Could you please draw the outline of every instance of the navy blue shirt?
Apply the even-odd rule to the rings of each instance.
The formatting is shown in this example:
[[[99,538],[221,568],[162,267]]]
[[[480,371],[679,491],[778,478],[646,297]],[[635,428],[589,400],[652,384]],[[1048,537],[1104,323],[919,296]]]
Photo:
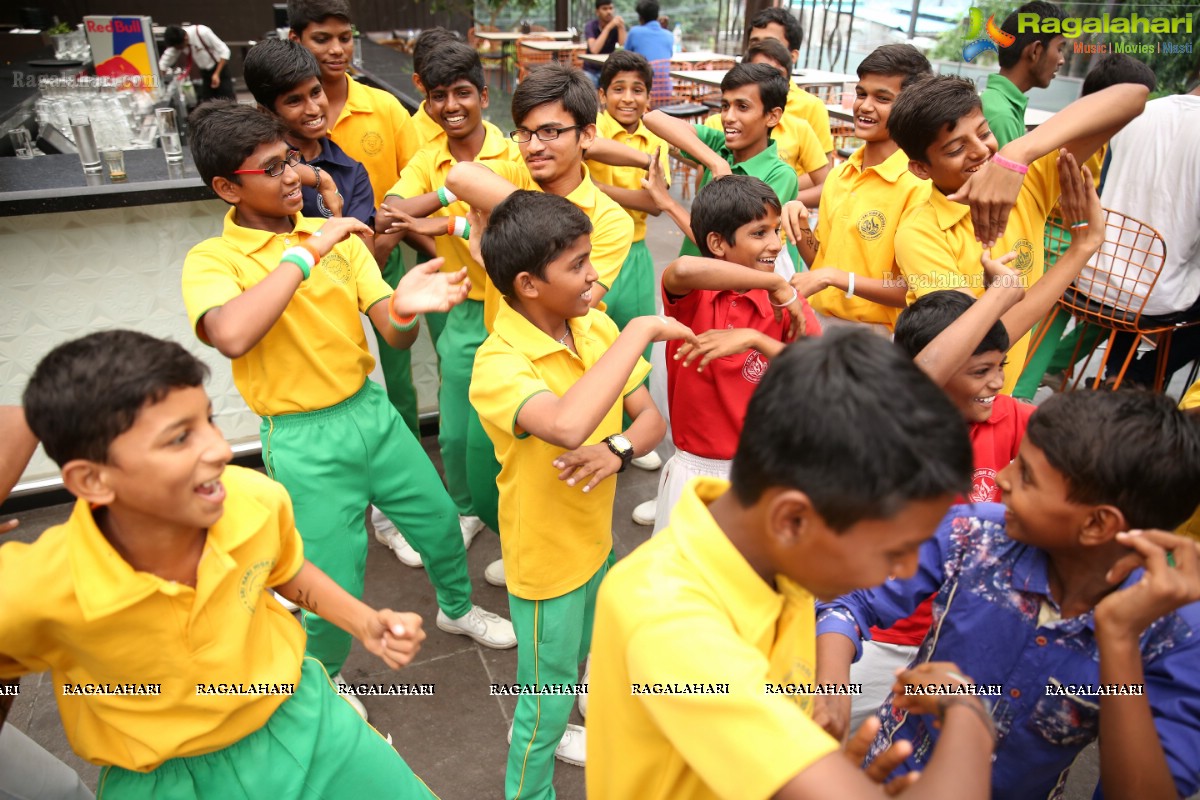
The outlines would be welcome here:
[[[374,193],[367,170],[360,162],[350,157],[335,143],[325,137],[321,142],[321,153],[315,158],[304,163],[312,164],[329,173],[343,198],[342,216],[357,218],[365,224],[373,226],[374,209]],[[305,217],[324,218],[317,205],[318,191],[312,187],[302,186],[303,207],[302,212]]]
[[[610,30],[608,35],[601,45],[599,54],[610,54],[614,52],[619,42],[619,30],[615,27]],[[599,19],[593,18],[586,23],[584,31],[585,39],[598,39],[602,29]],[[601,66],[584,60],[582,64],[584,71],[597,73],[601,71]]]

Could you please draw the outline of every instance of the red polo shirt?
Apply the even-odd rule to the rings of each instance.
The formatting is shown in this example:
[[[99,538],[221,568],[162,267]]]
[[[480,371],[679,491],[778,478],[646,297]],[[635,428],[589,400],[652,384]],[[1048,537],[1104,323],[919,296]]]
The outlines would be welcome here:
[[[1000,502],[1002,493],[996,481],[997,473],[1015,459],[1030,418],[1036,407],[1030,404],[1020,402],[1007,395],[996,395],[992,414],[986,422],[969,424],[975,466],[970,493],[964,500],[968,502]],[[899,621],[887,630],[872,629],[872,637],[875,641],[893,644],[917,646],[922,642],[931,623],[931,598],[920,605],[910,617]]]
[[[729,460],[733,458],[751,395],[765,372],[768,362],[766,356],[754,349],[716,359],[698,373],[695,363],[685,369],[673,358],[682,342],[669,341],[666,350],[668,391],[673,439],[678,448],[702,458]],[[777,323],[767,290],[752,290],[748,292],[697,290],[676,298],[663,289],[664,310],[698,334],[714,329],[753,329],[781,342],[786,342],[789,323],[786,313]],[[820,325],[811,309],[805,304],[806,335],[820,335]]]

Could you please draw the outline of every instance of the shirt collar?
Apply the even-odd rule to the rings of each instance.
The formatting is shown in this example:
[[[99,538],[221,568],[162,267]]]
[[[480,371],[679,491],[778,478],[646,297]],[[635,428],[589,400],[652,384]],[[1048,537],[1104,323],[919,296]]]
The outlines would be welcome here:
[[[274,240],[277,235],[269,231],[244,227],[238,224],[235,220],[236,208],[231,207],[225,217],[222,238],[232,244],[244,255],[249,255],[266,246]],[[296,214],[292,233],[313,233],[323,225],[326,220],[306,217],[300,214]]]
[[[597,206],[599,192],[590,178],[590,172],[586,164],[582,164],[583,176],[581,183],[566,196],[567,200],[581,209],[591,218],[591,212]]]
[[[997,73],[988,76],[986,91],[998,94],[1023,113],[1027,107],[1028,101],[1028,96],[1022,92],[1011,80]]]
[[[769,164],[765,163],[780,160],[778,156],[776,142],[770,139],[766,148],[758,154],[741,162],[731,163],[731,169],[734,173],[758,177],[761,174],[766,174]],[[729,154],[729,158],[732,158],[732,151],[722,144],[724,152]]]
[[[507,155],[508,139],[495,125],[484,120],[485,138],[475,161],[493,160]],[[449,151],[449,139],[443,136],[438,143],[439,147],[436,167],[448,163],[457,163]]]
[[[563,344],[557,341],[539,329],[510,305],[507,298],[502,298],[493,327],[493,332],[514,348],[527,356],[532,360],[537,360],[560,351],[570,355],[570,350]],[[604,313],[592,309],[584,316],[566,320],[574,337],[580,340],[589,336],[594,314]]]
[[[938,225],[941,230],[946,231],[955,226],[965,217],[969,220],[969,207],[964,204],[949,200],[945,194],[933,186],[930,195],[930,202],[934,210]]]
[[[351,158],[335,143],[326,137],[320,140],[321,150],[317,157],[305,163],[314,163],[321,164],[326,163],[347,168],[353,168],[358,162]]]
[[[353,79],[348,74],[344,77],[348,83],[347,96],[345,104],[343,108],[343,114],[361,112],[368,113],[372,111],[372,107],[368,95],[366,88]]]
[[[812,596],[801,587],[783,576],[776,576],[777,589],[764,582],[716,523],[707,507],[729,489],[729,481],[711,478],[698,478],[687,485],[671,516],[670,531],[682,554],[712,589],[712,594],[725,605],[740,636],[749,641],[756,641],[769,634],[779,620],[786,602],[812,605]]]
[[[1057,602],[1053,599],[1049,584],[1048,571],[1049,558],[1047,552],[1035,547],[1020,545],[1020,552],[1016,554],[1012,569],[1012,584],[1014,588],[1024,592],[1040,596],[1056,610],[1060,611]],[[1080,625],[1095,631],[1094,608],[1081,615],[1062,622],[1069,625]],[[1139,568],[1133,571],[1114,591],[1130,587],[1141,579],[1144,570]]]
[[[191,589],[187,586],[163,579],[151,573],[136,570],[121,556],[98,528],[92,510],[84,500],[79,499],[66,525],[70,567],[79,605],[85,620],[90,621],[117,613],[158,592],[172,597]],[[224,515],[209,529],[197,574],[196,598],[198,603],[204,602],[228,572],[234,570],[236,562],[231,552],[264,528],[270,511],[248,492],[233,491],[226,495]],[[228,468],[222,479],[228,484],[237,483],[236,475]]]
[[[623,141],[630,138],[640,137],[645,143],[650,140],[651,134],[640,118],[634,132],[629,133],[620,122],[614,119],[606,109],[598,117],[598,131],[603,136],[618,141]]]

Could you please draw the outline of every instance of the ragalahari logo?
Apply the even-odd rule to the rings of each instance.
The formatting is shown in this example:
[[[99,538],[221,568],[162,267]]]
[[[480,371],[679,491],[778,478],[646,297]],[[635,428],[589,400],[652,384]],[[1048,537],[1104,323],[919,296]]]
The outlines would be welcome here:
[[[985,26],[983,20],[983,12],[974,6],[969,9],[969,26],[966,36],[969,41],[963,48],[963,57],[965,61],[971,62],[982,53],[989,50],[999,53],[999,48],[1007,47],[1013,44],[1016,37],[1000,29],[996,24],[994,15],[989,16]]]

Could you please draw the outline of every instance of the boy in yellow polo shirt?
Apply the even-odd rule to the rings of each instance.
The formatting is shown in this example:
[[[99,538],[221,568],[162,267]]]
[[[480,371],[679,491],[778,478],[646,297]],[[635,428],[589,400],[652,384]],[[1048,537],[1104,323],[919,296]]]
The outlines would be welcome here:
[[[503,648],[515,645],[510,623],[473,605],[464,549],[454,507],[430,461],[377,384],[366,378],[374,365],[359,319],[365,313],[390,347],[409,348],[416,336],[416,320],[405,315],[408,305],[420,303],[419,311],[448,310],[466,297],[465,269],[454,275],[439,273],[436,259],[409,272],[394,293],[382,279],[367,248],[354,233],[370,235],[370,229],[354,218],[335,218],[323,223],[300,216],[298,180],[288,161],[279,120],[247,107],[212,101],[191,115],[192,147],[199,175],[232,207],[226,216],[223,235],[200,243],[189,252],[183,268],[183,295],[196,336],[232,359],[233,380],[252,411],[260,415],[264,465],[290,492],[310,559],[353,595],[362,594],[366,556],[363,513],[371,501],[400,526],[423,557],[439,601],[438,627],[445,631],[465,635],[486,646]],[[307,647],[336,676],[349,651],[350,639],[327,620],[306,613]],[[410,293],[414,302],[398,307],[399,299]]]
[[[1119,84],[1075,101],[1044,124],[997,150],[972,82],[955,76],[936,76],[906,89],[895,103],[888,125],[891,136],[908,157],[912,173],[932,181],[931,198],[908,213],[895,236],[896,261],[908,288],[908,302],[934,290],[960,288],[980,297],[984,289],[981,257],[985,245],[994,247],[994,255],[1016,252],[1012,267],[1029,287],[1043,274],[1045,222],[1060,196],[1056,151],[1064,146],[1080,164],[1143,109],[1149,89],[1140,84]],[[979,242],[968,201],[978,207],[981,197],[1015,200],[998,241]],[[1024,363],[1029,336],[1011,346],[1008,357],[1016,366]],[[1007,374],[1003,392],[1010,395],[1021,370],[1012,368]],[[988,227],[977,234],[988,237],[996,226],[991,211]]]
[[[854,107],[855,135],[865,144],[835,169],[824,184],[815,236],[809,225],[809,209],[799,200],[784,206],[784,226],[809,268],[793,277],[793,285],[823,317],[877,325],[890,333],[905,302],[905,288],[890,278],[896,273],[894,242],[899,223],[906,211],[928,200],[929,181],[920,179],[908,169],[908,158],[889,136],[887,125],[893,103],[905,88],[933,72],[927,59],[910,44],[894,44],[878,47],[859,64]]]
[[[567,724],[579,680],[579,667],[588,654],[593,604],[612,549],[612,514],[616,480],[605,480],[625,468],[635,455],[647,453],[662,439],[666,425],[642,383],[650,368],[640,354],[650,342],[679,338],[696,339],[685,326],[663,317],[639,317],[618,334],[615,324],[589,302],[599,277],[589,260],[591,223],[583,212],[567,200],[552,193],[517,191],[493,209],[481,242],[482,258],[492,281],[503,295],[493,331],[477,353],[470,396],[500,461],[500,534],[506,569],[510,607],[518,637],[517,683],[533,690],[517,699],[505,780],[505,798],[551,798],[554,756],[582,766],[586,747],[584,729]],[[622,408],[633,422],[622,432]]]
[[[464,543],[468,546],[487,521],[496,530],[497,495],[494,483],[468,483],[467,472],[469,462],[490,463],[493,457],[490,442],[482,435],[469,442],[468,430],[479,425],[468,399],[474,354],[488,334],[484,322],[484,297],[489,281],[483,268],[472,258],[467,240],[453,231],[456,223],[465,229],[465,216],[470,209],[463,200],[443,205],[439,194],[452,167],[458,162],[514,162],[519,159],[517,145],[481,116],[488,103],[488,90],[478,52],[460,41],[441,41],[437,55],[423,61],[421,80],[428,94],[423,106],[443,134],[422,150],[406,166],[399,181],[391,188],[377,218],[377,233],[388,236],[404,231],[434,235],[438,254],[444,259],[443,271],[455,272],[465,267],[472,285],[466,301],[451,309],[446,326],[436,343],[441,375],[439,395],[439,439],[447,487],[457,506]],[[503,585],[498,566],[490,566],[484,577]],[[476,499],[472,489],[486,492]]]
[[[882,788],[871,785],[814,718],[822,699],[814,696],[822,679],[816,668],[815,600],[879,584],[892,574],[910,575],[916,570],[918,546],[931,535],[957,493],[970,483],[971,453],[965,427],[942,392],[888,341],[861,330],[834,330],[822,337],[792,344],[775,360],[752,397],[728,482],[704,477],[689,484],[666,529],[615,565],[602,586],[597,603],[590,689],[587,795],[592,800],[665,800],[884,797]],[[969,684],[952,664],[927,664],[898,676],[897,696],[909,714],[937,714],[946,733],[913,794],[929,798],[985,798],[994,731],[978,698],[905,695],[902,686],[916,683]],[[855,688],[842,684],[823,687],[846,694]]]
[[[424,638],[419,615],[370,608],[341,589],[305,557],[285,489],[254,471],[228,465],[233,453],[212,420],[212,406],[202,386],[208,368],[179,345],[127,330],[100,332],[60,345],[40,362],[24,394],[27,422],[61,469],[64,484],[78,499],[67,523],[48,529],[35,543],[0,546],[0,678],[50,670],[68,740],[79,756],[101,766],[100,795],[125,798],[336,797],[434,797],[386,741],[341,700],[318,661],[303,658],[304,631],[267,590],[321,613],[355,636],[393,670],[411,662]]]

